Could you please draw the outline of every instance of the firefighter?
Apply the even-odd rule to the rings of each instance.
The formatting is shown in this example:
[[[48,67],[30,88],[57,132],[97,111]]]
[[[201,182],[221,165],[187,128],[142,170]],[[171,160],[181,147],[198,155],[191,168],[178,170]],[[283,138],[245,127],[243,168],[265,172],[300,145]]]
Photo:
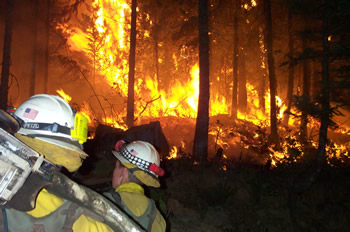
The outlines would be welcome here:
[[[112,180],[112,186],[115,190],[105,193],[106,196],[115,202],[146,231],[154,231],[158,232],[165,231],[166,225],[164,218],[158,210],[153,200],[148,198],[144,194],[144,185],[157,188],[161,186],[158,177],[164,175],[164,170],[160,166],[160,158],[158,153],[154,146],[147,142],[141,141],[136,141],[128,143],[120,139],[116,144],[115,151],[112,151],[117,159],[115,163]]]
[[[45,156],[45,158],[58,168],[62,167],[66,168],[69,172],[75,172],[82,164],[82,160],[86,158],[87,154],[83,151],[82,144],[87,140],[88,121],[84,116],[74,111],[67,102],[58,96],[43,94],[39,94],[31,97],[20,105],[12,115],[19,122],[20,128],[14,135],[21,141],[39,153]],[[0,215],[0,230],[5,227],[10,231],[45,231],[49,232],[56,231],[79,231],[83,232],[92,231],[113,231],[109,226],[103,223],[101,217],[67,200],[55,195],[44,188],[33,198],[35,202],[34,208],[25,212],[18,210],[29,201],[29,192],[16,197],[23,200],[10,209],[2,207],[2,215]],[[37,183],[34,184],[27,180],[21,189],[31,189],[36,187]]]

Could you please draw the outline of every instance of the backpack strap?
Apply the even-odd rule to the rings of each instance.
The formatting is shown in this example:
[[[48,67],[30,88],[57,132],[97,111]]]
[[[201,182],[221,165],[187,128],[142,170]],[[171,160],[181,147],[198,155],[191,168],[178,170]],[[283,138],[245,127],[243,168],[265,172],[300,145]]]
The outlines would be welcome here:
[[[119,193],[112,189],[112,190],[109,191],[102,194],[105,196],[110,200],[114,202],[112,203],[115,203],[118,207],[123,209],[123,206],[121,202],[121,197]]]
[[[8,224],[7,217],[6,208],[1,207],[0,214],[0,232],[4,232],[3,231],[7,232],[9,231],[8,228]]]
[[[66,218],[64,224],[62,228],[62,232],[73,232],[73,225],[74,223],[77,219],[82,213],[82,211],[77,214],[79,215],[76,215],[76,211],[77,211],[79,207],[77,204],[73,203],[72,202],[68,209],[62,211],[61,214],[65,214],[66,216]]]
[[[157,212],[156,204],[155,204],[154,200],[150,199],[148,199],[148,204],[147,215],[149,222],[148,226],[147,231],[151,231],[152,230],[152,226],[155,220]]]

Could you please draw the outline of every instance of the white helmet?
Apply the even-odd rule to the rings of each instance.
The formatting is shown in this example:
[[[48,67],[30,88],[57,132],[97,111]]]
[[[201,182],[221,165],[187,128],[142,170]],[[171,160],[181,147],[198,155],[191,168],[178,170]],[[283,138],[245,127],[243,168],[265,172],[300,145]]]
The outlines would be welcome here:
[[[14,117],[20,122],[20,128],[18,133],[26,136],[33,137],[40,140],[62,147],[75,151],[86,157],[87,155],[82,149],[81,144],[85,142],[87,137],[88,122],[86,118],[80,114],[76,113],[65,100],[58,96],[43,94],[39,94],[31,97],[19,106],[14,113]]]
[[[122,163],[125,166],[132,171],[139,180],[148,186],[159,187],[159,182],[157,178],[159,176],[164,176],[164,170],[160,166],[160,159],[159,154],[152,144],[142,141],[135,141],[127,144],[124,140],[119,140],[114,147],[116,151],[112,151],[116,158],[118,158]]]

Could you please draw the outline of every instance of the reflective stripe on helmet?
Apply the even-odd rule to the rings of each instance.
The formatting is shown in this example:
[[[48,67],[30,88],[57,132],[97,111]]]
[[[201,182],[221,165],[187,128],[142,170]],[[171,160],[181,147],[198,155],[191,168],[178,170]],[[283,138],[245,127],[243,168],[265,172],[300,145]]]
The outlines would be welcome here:
[[[68,127],[62,126],[57,123],[45,123],[29,122],[25,123],[24,120],[20,121],[21,125],[22,128],[32,130],[38,130],[49,131],[55,133],[61,133],[70,136],[75,139],[78,140],[79,144],[83,144],[87,140],[88,128],[88,120],[84,115],[77,113],[75,114],[74,123],[74,128],[72,129]]]
[[[132,154],[131,154],[127,148],[127,144],[123,144],[119,149],[119,153],[132,164],[134,164],[139,168],[146,171],[151,171],[155,173],[155,174],[159,176],[163,176],[164,174],[164,170],[154,163],[149,162]]]

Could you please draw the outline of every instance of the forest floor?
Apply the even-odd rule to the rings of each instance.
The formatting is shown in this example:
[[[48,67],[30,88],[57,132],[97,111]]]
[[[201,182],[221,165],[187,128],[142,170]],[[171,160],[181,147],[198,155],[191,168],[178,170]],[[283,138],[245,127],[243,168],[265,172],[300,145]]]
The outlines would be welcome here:
[[[156,133],[152,130],[136,130],[138,137],[142,131],[146,139],[155,134],[164,134],[170,146],[182,147],[185,143],[184,149],[177,152],[178,156],[172,159],[162,158],[161,166],[165,171],[165,176],[161,177],[161,188],[156,189],[152,188],[145,192],[150,198],[154,199],[167,222],[167,232],[214,232],[219,231],[230,232],[350,232],[350,163],[349,150],[342,152],[342,159],[327,160],[333,164],[324,164],[315,181],[310,178],[315,174],[315,148],[306,150],[304,155],[300,157],[300,151],[296,149],[288,149],[289,158],[275,167],[269,163],[268,134],[264,129],[245,121],[233,124],[225,117],[217,117],[213,121],[209,138],[210,163],[204,166],[196,165],[189,153],[192,149],[186,145],[193,143],[193,120],[186,120],[174,118],[167,118],[162,121],[162,132]],[[111,153],[118,136],[125,136],[123,133],[103,129],[101,135],[86,144],[89,156],[80,170],[71,177],[77,181],[99,192],[107,191],[110,186],[115,157]],[[350,135],[337,135],[333,137],[338,139],[341,144],[350,144]],[[281,131],[280,137],[291,144],[297,142],[289,137],[288,131]],[[219,141],[223,146],[224,152],[228,157],[224,158],[224,154],[218,155]],[[238,144],[230,147],[224,145],[230,143]]]
[[[302,164],[297,164],[269,169],[263,166],[252,166],[244,165],[224,170],[221,163],[210,163],[205,167],[193,165],[193,160],[184,157],[177,159],[164,160],[162,164],[167,174],[161,178],[162,187],[158,189],[149,189],[146,193],[150,198],[154,199],[167,221],[168,232],[198,232],[202,231],[247,232],[308,232],[312,231],[323,232],[348,232],[350,228],[350,168],[336,168],[325,165],[317,179],[309,186],[302,188],[298,187],[309,180],[312,170],[312,165]],[[110,184],[111,172],[113,168],[110,162],[100,160],[88,176],[74,175],[77,180],[84,179],[84,184],[99,192],[107,189]]]

